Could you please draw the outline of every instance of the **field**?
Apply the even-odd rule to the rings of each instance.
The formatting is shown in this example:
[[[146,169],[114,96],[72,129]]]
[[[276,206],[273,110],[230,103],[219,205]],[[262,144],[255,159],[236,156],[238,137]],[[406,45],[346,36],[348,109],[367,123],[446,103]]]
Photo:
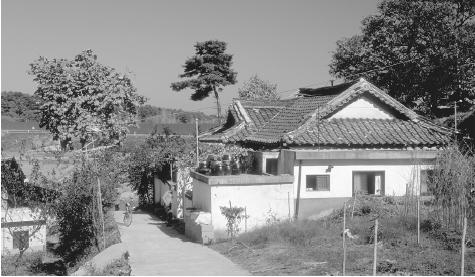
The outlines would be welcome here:
[[[343,259],[342,235],[342,211],[317,221],[302,220],[295,222],[275,222],[263,227],[241,235],[237,238],[238,244],[228,241],[215,244],[211,247],[247,269],[255,275],[341,275]],[[460,275],[460,240],[451,241],[442,239],[434,235],[434,230],[424,229],[421,236],[421,245],[417,245],[416,221],[414,217],[401,217],[396,213],[380,218],[377,275]],[[347,255],[345,275],[372,275],[374,245],[372,243],[372,232],[374,214],[370,213],[366,214],[360,214],[352,219],[348,216],[347,227],[355,238],[346,238]],[[475,275],[475,253],[473,244],[468,243],[465,261],[465,275]],[[468,232],[473,242],[475,227],[472,222]],[[387,206],[390,210],[396,207]]]

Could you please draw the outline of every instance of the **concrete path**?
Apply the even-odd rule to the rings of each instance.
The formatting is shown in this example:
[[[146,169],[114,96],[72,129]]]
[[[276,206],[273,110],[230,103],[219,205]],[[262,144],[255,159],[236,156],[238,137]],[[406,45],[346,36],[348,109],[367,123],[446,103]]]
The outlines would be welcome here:
[[[115,218],[118,223],[122,241],[129,251],[130,256],[129,260],[132,270],[132,275],[250,275],[249,272],[245,271],[225,257],[205,246],[191,242],[181,235],[171,227],[166,227],[166,223],[149,214],[138,211],[133,214],[133,223],[127,228],[122,222],[123,212],[115,212]]]

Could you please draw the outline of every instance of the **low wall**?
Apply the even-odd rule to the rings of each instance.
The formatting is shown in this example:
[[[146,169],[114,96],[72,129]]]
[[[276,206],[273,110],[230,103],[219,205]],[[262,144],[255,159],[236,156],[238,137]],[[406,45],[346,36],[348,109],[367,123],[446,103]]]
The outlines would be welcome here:
[[[241,231],[250,230],[256,227],[264,225],[267,219],[273,218],[282,219],[286,219],[293,216],[294,210],[293,176],[287,175],[270,176],[262,175],[253,175],[207,176],[192,171],[193,183],[193,207],[206,212],[210,212],[215,238],[226,237],[226,219],[221,213],[220,207],[224,206],[229,207],[230,203],[234,207],[242,207],[246,209],[247,219],[242,221],[240,225]]]

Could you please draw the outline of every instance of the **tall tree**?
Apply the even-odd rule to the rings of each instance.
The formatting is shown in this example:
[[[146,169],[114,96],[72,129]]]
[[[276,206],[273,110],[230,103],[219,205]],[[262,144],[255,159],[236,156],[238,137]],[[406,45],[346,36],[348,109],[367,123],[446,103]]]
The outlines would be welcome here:
[[[54,139],[59,139],[64,150],[69,143],[77,136],[83,146],[97,135],[99,142],[116,143],[121,141],[128,132],[128,126],[134,126],[137,106],[144,103],[145,98],[136,94],[136,89],[127,75],[119,73],[115,69],[101,64],[97,61],[97,57],[92,50],[86,50],[75,56],[74,60],[60,59],[49,60],[45,57],[41,57],[30,65],[30,72],[38,86],[34,94],[42,100],[41,110],[40,127],[46,127],[53,135]]]
[[[277,85],[264,80],[260,79],[257,74],[252,76],[248,81],[244,82],[243,86],[237,90],[240,98],[249,99],[278,99],[280,98],[276,91],[277,89]]]
[[[232,70],[232,55],[225,53],[226,49],[226,43],[221,41],[213,40],[202,42],[195,43],[195,55],[186,61],[184,66],[184,73],[178,77],[188,79],[176,82],[171,84],[171,88],[176,91],[180,91],[186,88],[194,90],[191,99],[195,101],[204,99],[213,92],[216,100],[218,120],[221,121],[221,108],[219,98],[219,94],[223,89],[224,86],[235,84],[237,73]]]
[[[462,111],[467,109],[474,103],[475,95],[475,5],[473,0],[446,0],[442,1],[428,0],[384,0],[379,4],[377,14],[366,17],[362,22],[362,34],[338,41],[330,67],[330,74],[348,81],[363,76],[369,79],[379,86],[388,90],[389,94],[410,107],[432,116],[441,116],[441,111],[436,107],[458,101]]]
[[[1,111],[2,115],[6,115],[22,120],[39,120],[39,115],[40,99],[34,96],[20,92],[8,91],[3,91],[1,94]]]

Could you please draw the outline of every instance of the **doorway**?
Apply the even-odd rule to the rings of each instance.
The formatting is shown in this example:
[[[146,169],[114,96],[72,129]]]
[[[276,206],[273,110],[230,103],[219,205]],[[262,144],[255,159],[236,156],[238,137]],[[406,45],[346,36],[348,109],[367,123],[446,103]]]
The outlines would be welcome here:
[[[353,171],[353,196],[357,191],[359,194],[370,195],[385,195],[385,171]]]

